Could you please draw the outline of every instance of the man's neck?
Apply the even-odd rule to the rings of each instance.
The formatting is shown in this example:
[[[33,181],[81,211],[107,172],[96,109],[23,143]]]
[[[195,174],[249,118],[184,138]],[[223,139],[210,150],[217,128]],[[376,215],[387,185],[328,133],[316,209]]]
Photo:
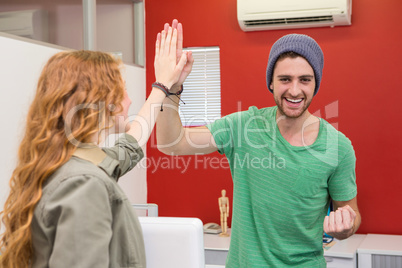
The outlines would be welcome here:
[[[319,129],[319,119],[311,114],[306,110],[300,117],[294,118],[290,118],[282,114],[277,109],[276,120],[279,130],[281,134],[291,145],[296,146],[308,146],[314,143],[318,135]]]

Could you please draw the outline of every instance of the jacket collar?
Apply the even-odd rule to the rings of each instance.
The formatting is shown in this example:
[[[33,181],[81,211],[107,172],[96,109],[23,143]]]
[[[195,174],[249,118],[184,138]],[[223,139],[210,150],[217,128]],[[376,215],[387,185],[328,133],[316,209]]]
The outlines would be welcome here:
[[[77,157],[88,161],[92,163],[100,168],[111,177],[113,177],[117,181],[121,174],[121,171],[119,167],[119,162],[106,154],[102,149],[97,146],[82,148],[81,147],[77,148],[73,155]]]

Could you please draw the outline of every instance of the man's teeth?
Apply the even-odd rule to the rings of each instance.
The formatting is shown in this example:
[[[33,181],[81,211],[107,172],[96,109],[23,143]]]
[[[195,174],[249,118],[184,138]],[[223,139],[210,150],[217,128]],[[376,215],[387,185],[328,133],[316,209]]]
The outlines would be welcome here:
[[[287,101],[294,103],[298,103],[302,101],[302,99],[292,99],[286,98]]]

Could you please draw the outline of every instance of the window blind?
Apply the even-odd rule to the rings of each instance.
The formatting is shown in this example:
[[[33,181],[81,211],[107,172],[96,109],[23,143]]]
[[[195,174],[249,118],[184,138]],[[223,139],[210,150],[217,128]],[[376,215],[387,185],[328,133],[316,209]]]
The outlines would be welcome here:
[[[220,52],[219,47],[198,47],[196,48],[187,48],[184,50],[191,50],[194,58],[194,62],[192,71],[183,84],[184,90],[181,97],[185,104],[181,104],[179,108],[179,113],[183,126],[202,126],[221,118],[221,93],[220,70]]]

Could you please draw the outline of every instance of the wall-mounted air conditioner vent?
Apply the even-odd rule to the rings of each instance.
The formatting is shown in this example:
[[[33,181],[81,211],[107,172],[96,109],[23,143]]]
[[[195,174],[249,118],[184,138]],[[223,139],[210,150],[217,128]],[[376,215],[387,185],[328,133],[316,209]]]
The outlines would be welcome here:
[[[46,42],[48,41],[48,28],[47,13],[43,10],[22,10],[24,11],[1,12],[0,15],[0,32],[5,32],[11,34],[29,38]]]
[[[315,23],[319,23],[327,22],[332,23],[333,21],[333,16],[317,16],[315,17],[310,17],[288,18],[277,19],[257,20],[253,20],[245,21],[244,23],[246,27],[269,25],[277,25],[284,24],[282,25],[291,24],[296,24]]]
[[[340,25],[351,25],[351,0],[284,0],[279,1],[267,0],[237,0],[237,12],[239,24],[242,30],[246,31],[269,30],[292,28],[297,28],[320,27],[328,26],[332,27]]]

